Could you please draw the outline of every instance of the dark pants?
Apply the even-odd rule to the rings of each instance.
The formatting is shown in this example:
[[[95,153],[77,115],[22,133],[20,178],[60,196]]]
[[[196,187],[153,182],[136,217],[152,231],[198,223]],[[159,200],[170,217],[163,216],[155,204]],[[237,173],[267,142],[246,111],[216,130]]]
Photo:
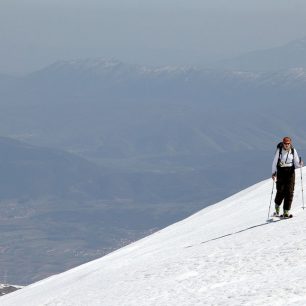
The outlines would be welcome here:
[[[284,199],[283,209],[286,210],[290,210],[293,198],[295,183],[295,173],[293,168],[282,168],[278,170],[277,175],[277,180],[276,185],[277,191],[275,199],[275,204],[280,205]]]

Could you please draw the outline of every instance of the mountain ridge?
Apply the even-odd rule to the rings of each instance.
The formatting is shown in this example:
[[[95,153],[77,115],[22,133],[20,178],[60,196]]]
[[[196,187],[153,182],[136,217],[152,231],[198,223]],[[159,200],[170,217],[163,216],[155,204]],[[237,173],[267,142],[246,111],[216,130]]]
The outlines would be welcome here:
[[[222,69],[238,70],[247,71],[276,71],[295,68],[306,67],[306,37],[302,37],[304,38],[294,40],[282,45],[272,48],[254,51],[246,53],[234,58],[226,59],[212,65],[211,66],[215,68]]]

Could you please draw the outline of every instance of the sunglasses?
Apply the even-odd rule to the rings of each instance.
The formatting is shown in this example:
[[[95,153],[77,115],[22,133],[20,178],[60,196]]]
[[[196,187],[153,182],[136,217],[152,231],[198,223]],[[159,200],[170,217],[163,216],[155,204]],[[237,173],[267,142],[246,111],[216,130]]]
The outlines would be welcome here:
[[[289,143],[282,143],[285,145],[290,145],[292,143],[287,142]]]

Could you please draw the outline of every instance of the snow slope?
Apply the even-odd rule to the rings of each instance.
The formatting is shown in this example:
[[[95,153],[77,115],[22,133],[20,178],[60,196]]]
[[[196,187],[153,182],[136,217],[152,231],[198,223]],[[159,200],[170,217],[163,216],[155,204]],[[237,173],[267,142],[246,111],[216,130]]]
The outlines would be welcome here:
[[[268,179],[203,210],[188,218],[152,235],[99,259],[31,285],[13,293],[0,298],[1,306],[64,306],[86,306],[105,305],[109,306],[148,305],[300,305],[306,305],[306,225],[305,221],[306,213],[302,208],[300,170],[297,170],[295,195],[293,205],[294,218],[271,223],[266,222],[272,187],[272,180]]]

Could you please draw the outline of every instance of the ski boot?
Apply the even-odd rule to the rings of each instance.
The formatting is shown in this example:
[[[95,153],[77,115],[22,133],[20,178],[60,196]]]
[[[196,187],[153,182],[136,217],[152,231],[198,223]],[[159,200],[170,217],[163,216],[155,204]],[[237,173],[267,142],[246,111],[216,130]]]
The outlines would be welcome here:
[[[279,214],[280,210],[280,206],[276,204],[275,205],[275,212],[273,213],[273,217],[279,217],[280,215]]]
[[[289,210],[284,210],[284,211],[283,215],[279,216],[282,218],[286,218],[284,219],[288,218],[292,218],[293,217],[292,213],[291,215]]]

